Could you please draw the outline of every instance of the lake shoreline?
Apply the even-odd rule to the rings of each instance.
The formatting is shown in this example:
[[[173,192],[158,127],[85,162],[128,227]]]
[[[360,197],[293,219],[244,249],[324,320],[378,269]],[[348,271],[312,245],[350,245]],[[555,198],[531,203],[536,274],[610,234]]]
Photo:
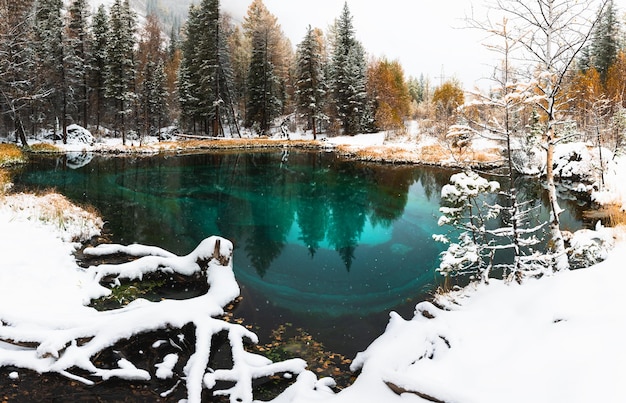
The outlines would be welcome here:
[[[36,143],[26,149],[27,153],[42,154],[64,154],[70,152],[91,153],[121,157],[130,156],[150,156],[156,154],[172,154],[240,151],[299,150],[334,152],[341,157],[356,161],[404,165],[420,165],[446,168],[491,170],[501,168],[504,164],[500,150],[495,148],[477,151],[471,149],[458,151],[447,149],[443,145],[430,143],[425,145],[408,143],[369,145],[337,144],[326,139],[316,140],[292,140],[265,138],[243,139],[219,139],[212,138],[176,141],[164,141],[141,144],[136,140],[128,141],[128,145],[100,143],[88,146],[73,145],[71,148],[61,144]]]

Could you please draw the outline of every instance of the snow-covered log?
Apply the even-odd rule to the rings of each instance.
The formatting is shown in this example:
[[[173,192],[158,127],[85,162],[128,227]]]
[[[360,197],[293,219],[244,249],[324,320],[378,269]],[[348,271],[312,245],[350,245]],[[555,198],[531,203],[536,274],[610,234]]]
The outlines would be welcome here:
[[[101,352],[117,343],[138,335],[169,328],[179,329],[191,323],[195,329],[195,344],[192,354],[184,366],[183,378],[186,383],[189,402],[200,402],[203,388],[215,388],[216,381],[228,381],[235,385],[231,389],[213,390],[214,394],[229,396],[231,401],[252,402],[252,380],[278,373],[301,373],[307,364],[302,360],[294,359],[276,363],[246,351],[244,347],[244,338],[253,343],[258,342],[256,335],[240,325],[224,321],[221,317],[225,307],[239,295],[239,288],[232,269],[233,243],[220,237],[210,237],[201,242],[195,250],[185,256],[177,256],[155,247],[108,245],[85,249],[85,254],[97,256],[120,252],[141,258],[122,264],[104,264],[83,270],[77,267],[66,269],[74,275],[70,279],[80,284],[72,290],[83,297],[65,301],[62,306],[52,304],[55,309],[19,307],[13,315],[9,309],[0,310],[0,366],[10,365],[42,372],[56,372],[72,379],[93,385],[95,379],[119,378],[146,381],[165,372],[162,364],[154,368],[140,368],[138,364],[125,357],[117,361],[117,368],[99,368],[94,358]],[[180,300],[165,299],[154,302],[139,298],[118,309],[99,311],[86,305],[92,300],[111,293],[111,289],[104,286],[117,287],[122,279],[140,279],[145,275],[156,272],[175,273],[188,276],[200,273],[207,278],[208,291],[201,296]],[[232,369],[212,369],[208,367],[213,336],[223,332],[227,334],[232,353]],[[166,359],[172,363],[173,356]]]

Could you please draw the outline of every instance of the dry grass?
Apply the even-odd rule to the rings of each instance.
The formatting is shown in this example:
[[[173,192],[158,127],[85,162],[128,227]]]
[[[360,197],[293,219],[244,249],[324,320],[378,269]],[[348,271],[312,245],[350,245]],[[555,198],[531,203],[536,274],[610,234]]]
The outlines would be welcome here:
[[[358,160],[365,161],[397,163],[415,163],[420,162],[417,157],[418,157],[414,150],[401,147],[387,146],[375,146],[356,148],[344,145],[339,145],[337,148],[338,153]]]
[[[102,228],[102,220],[96,209],[90,206],[79,206],[73,203],[64,196],[55,192],[53,189],[34,194],[30,193],[19,193],[9,194],[2,196],[4,207],[19,213],[23,217],[31,221],[38,221],[49,225],[58,230],[61,237],[66,241],[76,241],[88,239],[93,232],[94,227]],[[67,236],[71,236],[71,239],[65,239]],[[71,228],[71,231],[65,231]]]
[[[18,146],[14,144],[8,144],[0,143],[0,167],[12,165],[22,163],[26,161],[26,157]]]
[[[54,145],[46,143],[37,143],[30,146],[30,151],[36,153],[54,153],[63,152],[63,150],[59,148]]]
[[[613,204],[602,206],[600,208],[583,212],[583,216],[585,220],[596,221],[600,220],[606,226],[614,227],[621,226],[626,226],[626,212],[619,205]]]
[[[426,145],[420,148],[420,153],[419,157],[422,162],[429,164],[438,164],[445,160],[448,160],[452,156],[450,150],[446,148],[439,144],[433,144],[429,145]]]
[[[10,175],[6,170],[2,169],[0,169],[0,196],[4,195],[11,188],[12,184]]]
[[[472,153],[472,160],[478,163],[493,163],[491,162],[502,160],[502,156],[500,150],[495,148],[493,149],[474,151]]]

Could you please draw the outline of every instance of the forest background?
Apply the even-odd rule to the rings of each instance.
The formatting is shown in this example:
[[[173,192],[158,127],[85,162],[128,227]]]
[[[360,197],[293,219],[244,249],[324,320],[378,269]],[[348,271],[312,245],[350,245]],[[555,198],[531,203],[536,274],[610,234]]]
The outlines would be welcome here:
[[[181,22],[180,9],[166,8],[156,0],[146,1],[146,17],[140,17],[128,0],[116,0],[108,7],[101,4],[94,13],[89,0],[46,0],[18,2],[1,1],[0,10],[4,16],[0,30],[0,107],[2,115],[2,136],[26,143],[26,136],[52,132],[60,139],[67,139],[67,127],[74,123],[90,128],[95,133],[122,137],[160,135],[162,127],[175,125],[183,133],[211,136],[271,135],[283,126],[331,135],[387,131],[393,136],[405,133],[405,121],[418,119],[422,131],[454,144],[459,140],[448,135],[450,126],[474,122],[476,116],[499,112],[483,107],[460,108],[485,90],[467,91],[458,79],[441,77],[436,84],[428,76],[406,77],[400,61],[370,56],[358,39],[347,2],[333,24],[324,30],[309,26],[301,42],[294,47],[262,0],[253,0],[241,22],[222,12],[218,0],[205,0],[187,10],[188,19]],[[601,136],[617,147],[624,124],[624,90],[626,86],[626,59],[623,20],[612,0],[607,3],[588,43],[561,84],[566,106],[560,108],[580,134],[593,138]],[[545,120],[531,104],[517,113],[515,126],[520,134]]]

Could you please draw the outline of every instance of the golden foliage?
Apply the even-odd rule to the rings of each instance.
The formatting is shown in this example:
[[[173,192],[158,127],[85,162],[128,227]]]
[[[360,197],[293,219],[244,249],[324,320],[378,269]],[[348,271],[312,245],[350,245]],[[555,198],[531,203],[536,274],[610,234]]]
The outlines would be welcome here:
[[[6,144],[2,143],[0,146],[0,167],[5,166],[21,163],[25,162],[26,158],[19,147],[14,144]]]
[[[465,103],[465,95],[460,83],[456,80],[449,80],[444,83],[434,91],[432,101],[436,108],[437,117],[446,119],[456,114],[457,108]]]
[[[613,64],[609,68],[607,72],[606,82],[605,85],[608,98],[619,105],[623,105],[624,101],[624,96],[626,93],[626,54],[624,50],[620,50]]]
[[[383,130],[395,130],[403,128],[404,121],[409,115],[411,108],[411,99],[408,86],[405,81],[404,74],[402,67],[398,61],[394,61],[390,62],[385,59],[373,61],[370,65],[368,71],[368,92],[370,99],[375,99],[375,109],[374,114],[376,126]]]
[[[30,146],[30,151],[34,153],[53,153],[64,152],[60,148],[52,144],[44,143],[36,143]]]

